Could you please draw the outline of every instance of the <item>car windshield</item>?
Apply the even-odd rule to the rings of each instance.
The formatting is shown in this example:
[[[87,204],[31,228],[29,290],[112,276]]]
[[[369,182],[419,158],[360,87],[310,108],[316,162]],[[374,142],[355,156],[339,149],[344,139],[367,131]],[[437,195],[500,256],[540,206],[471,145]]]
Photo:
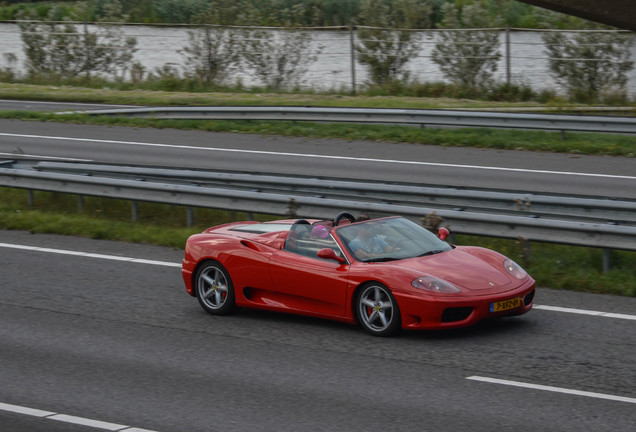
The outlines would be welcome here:
[[[349,251],[357,260],[367,262],[381,262],[411,258],[436,254],[451,250],[452,246],[445,242],[423,227],[405,218],[399,217],[373,220],[337,227],[337,233]]]

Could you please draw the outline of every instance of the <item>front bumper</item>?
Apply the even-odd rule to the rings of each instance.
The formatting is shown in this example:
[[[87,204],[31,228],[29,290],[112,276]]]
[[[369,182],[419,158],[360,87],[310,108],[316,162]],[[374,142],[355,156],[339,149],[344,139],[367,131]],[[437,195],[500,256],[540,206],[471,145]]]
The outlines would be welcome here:
[[[402,327],[406,329],[431,329],[465,327],[472,325],[482,320],[490,318],[524,314],[532,308],[536,283],[530,278],[521,285],[515,288],[501,293],[484,295],[432,296],[420,296],[408,293],[394,293],[402,315]],[[492,303],[516,298],[521,298],[520,306],[499,312],[490,312]]]

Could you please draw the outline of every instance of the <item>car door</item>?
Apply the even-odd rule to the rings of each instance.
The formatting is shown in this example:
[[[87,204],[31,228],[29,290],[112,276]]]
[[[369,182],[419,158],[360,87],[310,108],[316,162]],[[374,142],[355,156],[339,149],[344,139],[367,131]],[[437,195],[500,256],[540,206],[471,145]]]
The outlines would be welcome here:
[[[272,255],[270,263],[270,270],[273,284],[272,289],[285,308],[316,314],[343,317],[345,313],[349,264],[320,258],[316,255],[317,251],[325,247],[329,247],[335,250],[337,254],[342,254],[338,246],[330,235],[326,238],[314,239],[309,238],[300,245],[296,241],[292,246],[289,241],[285,247]]]

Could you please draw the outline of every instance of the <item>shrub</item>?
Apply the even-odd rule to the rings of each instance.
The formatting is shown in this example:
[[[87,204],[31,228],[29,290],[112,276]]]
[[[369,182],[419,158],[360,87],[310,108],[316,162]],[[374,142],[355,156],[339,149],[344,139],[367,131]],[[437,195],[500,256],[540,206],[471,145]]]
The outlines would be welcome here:
[[[633,42],[633,36],[621,34],[614,32],[586,32],[569,35],[561,32],[545,33],[543,37],[549,58],[549,67],[556,81],[565,88],[572,99],[581,102],[593,102],[598,101],[603,93],[608,91],[613,92],[624,90],[627,82],[627,72],[633,68],[634,62],[630,60],[631,55],[630,47]]]
[[[472,29],[487,27],[486,12],[478,2],[473,5],[466,6],[460,14],[454,4],[446,3],[443,9],[445,15],[441,25],[448,30],[440,32],[440,39],[435,45],[432,55],[432,59],[440,68],[444,75],[454,83],[468,89],[477,89],[491,84],[493,74],[497,69],[497,63],[501,56],[499,49],[499,31],[487,30],[474,30]],[[463,26],[472,30],[455,30]]]

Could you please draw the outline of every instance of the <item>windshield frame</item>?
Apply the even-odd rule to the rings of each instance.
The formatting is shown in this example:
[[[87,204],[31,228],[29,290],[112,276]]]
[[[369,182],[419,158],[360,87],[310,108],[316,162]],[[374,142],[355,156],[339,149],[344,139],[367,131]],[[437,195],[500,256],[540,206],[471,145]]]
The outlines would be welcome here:
[[[375,219],[338,226],[333,228],[332,233],[336,234],[341,245],[355,261],[368,263],[375,262],[384,262],[401,260],[427,256],[445,252],[455,247],[440,239],[430,231],[407,218],[399,216],[392,216],[384,218]],[[361,246],[359,232],[367,228],[375,229],[373,240],[365,242],[367,250],[357,254],[355,249]]]

